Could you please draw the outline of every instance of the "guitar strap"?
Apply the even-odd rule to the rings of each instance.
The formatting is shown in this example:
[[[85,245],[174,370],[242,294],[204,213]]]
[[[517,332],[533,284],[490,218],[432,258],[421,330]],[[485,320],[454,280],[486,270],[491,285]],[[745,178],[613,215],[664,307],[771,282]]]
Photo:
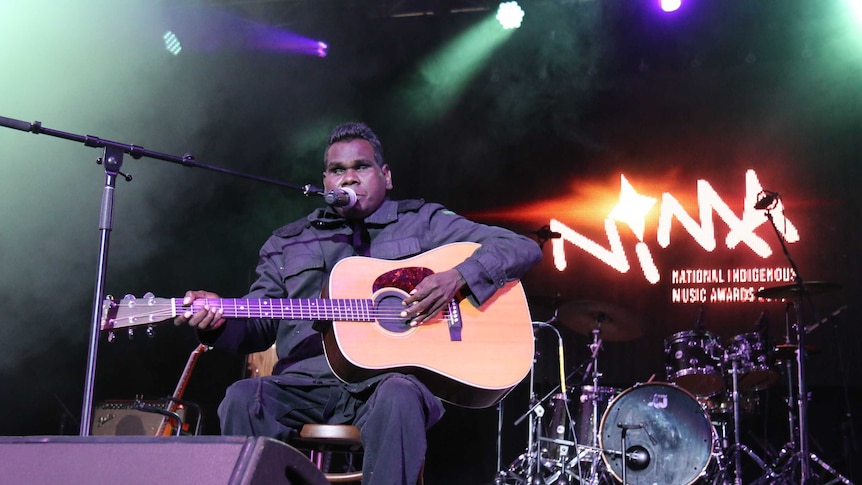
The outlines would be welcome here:
[[[365,256],[370,256],[370,235],[366,226],[363,220],[358,220],[356,221],[351,221],[350,225],[353,231],[352,244],[356,255]]]

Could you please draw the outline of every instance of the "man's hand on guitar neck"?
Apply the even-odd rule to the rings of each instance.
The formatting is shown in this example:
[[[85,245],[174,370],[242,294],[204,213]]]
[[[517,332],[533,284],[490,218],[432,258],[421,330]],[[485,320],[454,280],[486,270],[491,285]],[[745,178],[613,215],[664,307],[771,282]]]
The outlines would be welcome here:
[[[202,331],[214,330],[219,328],[224,324],[225,320],[222,316],[223,312],[222,308],[215,307],[208,305],[203,305],[205,306],[194,314],[191,307],[174,319],[174,324],[178,326],[185,324]],[[201,290],[196,291],[187,291],[184,296],[183,302],[183,306],[190,306],[195,299],[216,299],[220,298],[218,294]]]
[[[410,292],[410,296],[403,301],[406,307],[401,316],[411,319],[411,326],[419,325],[429,320],[445,309],[448,304],[464,286],[466,282],[461,274],[455,269],[433,274],[426,277]]]

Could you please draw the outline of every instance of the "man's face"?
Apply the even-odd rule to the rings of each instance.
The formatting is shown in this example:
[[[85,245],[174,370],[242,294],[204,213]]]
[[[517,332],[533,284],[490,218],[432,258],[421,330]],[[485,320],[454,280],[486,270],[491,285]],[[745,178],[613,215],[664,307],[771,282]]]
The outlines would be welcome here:
[[[373,147],[363,138],[335,143],[328,148],[325,155],[325,169],[323,175],[324,190],[328,192],[337,188],[348,187],[356,193],[357,201],[355,205],[348,209],[338,208],[334,209],[344,217],[353,219],[364,218],[376,210],[384,200],[387,190],[392,188],[391,174],[388,165],[381,167],[375,163]]]

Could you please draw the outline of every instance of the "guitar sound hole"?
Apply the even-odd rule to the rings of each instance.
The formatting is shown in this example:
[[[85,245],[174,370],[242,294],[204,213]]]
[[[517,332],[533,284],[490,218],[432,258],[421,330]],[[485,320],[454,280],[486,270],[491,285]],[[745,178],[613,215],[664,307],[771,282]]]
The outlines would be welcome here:
[[[374,300],[377,319],[380,326],[389,331],[394,332],[404,332],[411,329],[409,323],[409,319],[400,317],[400,314],[404,309],[403,301],[406,296],[401,292],[393,290],[381,292]]]

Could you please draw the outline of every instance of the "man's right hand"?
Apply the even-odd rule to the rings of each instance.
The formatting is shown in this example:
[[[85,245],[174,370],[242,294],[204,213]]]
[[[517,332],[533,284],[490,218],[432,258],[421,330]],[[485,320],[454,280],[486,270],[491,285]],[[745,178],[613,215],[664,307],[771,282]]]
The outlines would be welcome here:
[[[174,324],[178,326],[185,324],[202,331],[214,330],[221,327],[226,320],[222,318],[223,310],[224,309],[206,304],[202,309],[195,313],[189,308],[174,319]],[[216,299],[220,298],[218,294],[201,290],[196,291],[187,291],[184,296],[183,302],[183,306],[190,306],[195,299]]]

